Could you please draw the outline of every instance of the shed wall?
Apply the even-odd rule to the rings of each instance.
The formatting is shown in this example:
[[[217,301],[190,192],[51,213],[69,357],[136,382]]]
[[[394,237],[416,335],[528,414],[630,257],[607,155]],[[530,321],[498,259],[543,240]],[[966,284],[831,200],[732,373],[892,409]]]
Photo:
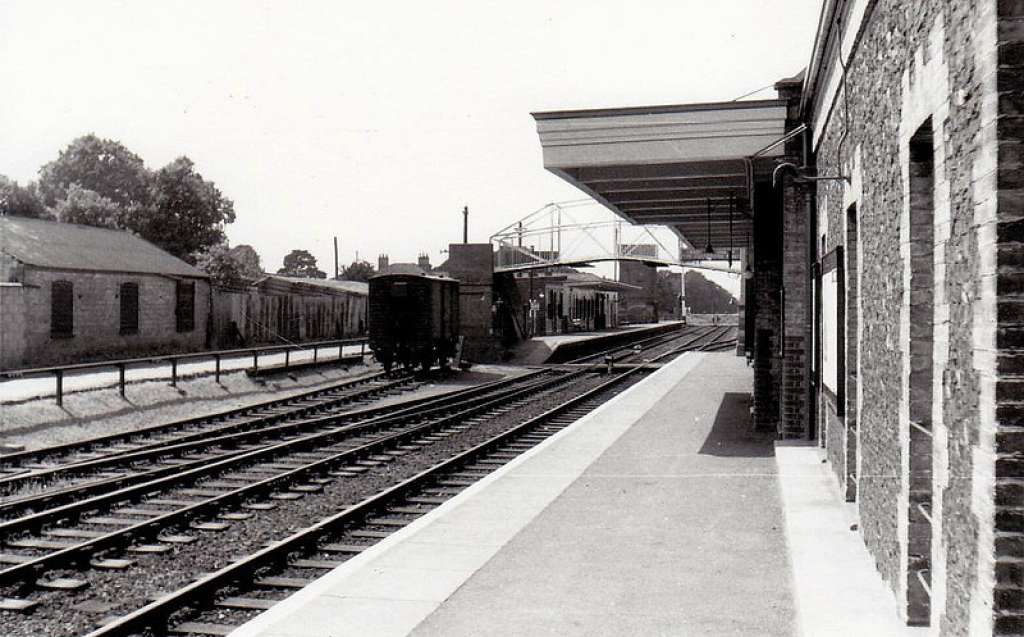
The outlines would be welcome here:
[[[210,286],[204,279],[188,279],[195,282],[194,330],[178,333],[175,319],[176,279],[169,277],[123,273],[46,270],[26,266],[24,272],[26,325],[21,359],[11,362],[19,367],[76,363],[95,358],[125,358],[152,354],[200,350],[206,346],[210,308]],[[51,286],[56,281],[67,281],[73,284],[73,337],[55,337],[51,335]],[[128,281],[139,285],[139,330],[133,334],[120,334],[120,285]]]

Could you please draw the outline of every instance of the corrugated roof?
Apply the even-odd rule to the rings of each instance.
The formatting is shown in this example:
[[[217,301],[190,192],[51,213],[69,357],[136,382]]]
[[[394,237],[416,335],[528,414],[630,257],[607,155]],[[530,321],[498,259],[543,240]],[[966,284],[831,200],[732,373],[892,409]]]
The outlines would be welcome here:
[[[141,238],[124,231],[10,216],[0,216],[0,252],[7,254],[26,264],[55,269],[141,273],[204,278],[209,278],[207,274]]]
[[[270,274],[261,279],[257,280],[254,284],[258,285],[269,280],[278,284],[287,285],[291,285],[310,286],[364,296],[368,296],[368,284],[365,282],[301,277],[292,277]]]

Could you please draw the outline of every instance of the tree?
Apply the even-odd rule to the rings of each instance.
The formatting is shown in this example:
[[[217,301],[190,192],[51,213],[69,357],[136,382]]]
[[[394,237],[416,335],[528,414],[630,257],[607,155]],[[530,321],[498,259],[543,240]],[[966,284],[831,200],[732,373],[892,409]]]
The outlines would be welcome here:
[[[232,201],[223,196],[213,183],[205,180],[195,171],[193,162],[183,155],[155,173],[153,177],[151,208],[137,211],[126,225],[148,240],[178,257],[193,262],[195,253],[202,252],[225,242],[224,225],[234,221],[235,215]]]
[[[682,273],[674,273],[668,270],[658,270],[655,288],[655,302],[657,306],[659,317],[677,318],[680,313],[680,300],[682,277]]]
[[[737,311],[736,300],[727,290],[693,270],[687,270],[685,274],[685,292],[687,305],[691,312],[698,314],[723,314]]]
[[[344,268],[339,278],[342,280],[367,282],[369,278],[375,274],[375,269],[369,262],[357,260]]]
[[[216,245],[206,251],[195,256],[196,266],[211,276],[211,283],[221,288],[241,288],[247,283],[247,278],[244,274],[242,266],[234,257],[226,245]]]
[[[245,244],[241,244],[229,250],[229,254],[238,264],[241,270],[242,275],[251,279],[259,278],[264,274],[259,255],[252,246]]]
[[[58,220],[67,223],[72,223],[109,228],[122,228],[127,214],[126,210],[113,201],[93,191],[76,184],[71,184],[64,198],[56,203],[54,211]]]
[[[39,188],[44,201],[49,206],[55,206],[60,201],[66,199],[70,188],[74,184],[92,191],[126,209],[148,204],[151,196],[150,187],[150,175],[141,158],[117,141],[97,138],[93,133],[73,140],[67,148],[60,152],[57,159],[43,166],[40,170]]]
[[[25,217],[48,219],[52,216],[39,195],[37,187],[33,182],[24,187],[19,186],[17,182],[0,174],[0,215],[7,215]]]
[[[295,249],[283,258],[283,267],[277,271],[277,274],[292,277],[302,277],[326,279],[326,273],[318,269],[316,259],[312,254],[305,250]]]

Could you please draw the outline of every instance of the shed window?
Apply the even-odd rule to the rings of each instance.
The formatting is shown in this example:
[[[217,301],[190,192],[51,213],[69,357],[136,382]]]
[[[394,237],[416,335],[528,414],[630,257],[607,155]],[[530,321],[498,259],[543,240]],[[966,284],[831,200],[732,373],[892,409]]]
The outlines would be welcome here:
[[[68,281],[54,281],[51,286],[51,336],[58,338],[69,338],[73,336],[74,320],[74,299],[73,284]]]
[[[194,282],[188,282],[178,281],[176,285],[176,327],[178,332],[189,332],[194,330],[195,324],[194,314],[195,306],[195,286]]]
[[[137,283],[131,282],[127,282],[120,285],[120,334],[124,335],[138,333],[139,325],[139,287]]]

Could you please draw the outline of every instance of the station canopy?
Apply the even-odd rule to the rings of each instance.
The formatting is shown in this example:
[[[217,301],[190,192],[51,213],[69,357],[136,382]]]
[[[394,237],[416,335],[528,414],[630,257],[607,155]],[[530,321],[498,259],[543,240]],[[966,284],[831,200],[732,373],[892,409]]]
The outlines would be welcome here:
[[[752,192],[755,175],[771,174],[775,157],[782,156],[787,110],[786,100],[760,100],[750,101],[533,113],[543,150],[544,167],[579,188],[630,223],[664,225],[672,228],[688,247],[701,251],[709,242],[719,251],[731,242],[741,248],[752,228]]]

